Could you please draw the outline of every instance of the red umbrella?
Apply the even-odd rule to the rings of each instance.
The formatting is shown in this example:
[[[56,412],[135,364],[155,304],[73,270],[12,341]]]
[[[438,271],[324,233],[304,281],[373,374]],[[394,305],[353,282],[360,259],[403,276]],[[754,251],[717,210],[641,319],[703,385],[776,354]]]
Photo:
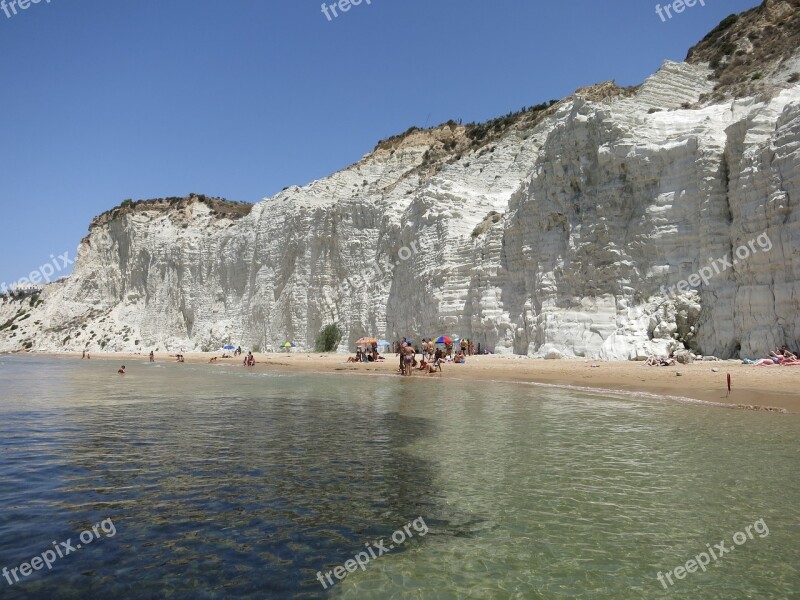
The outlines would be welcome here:
[[[439,343],[450,344],[452,343],[452,339],[450,337],[446,336],[442,336],[437,339],[435,343]]]

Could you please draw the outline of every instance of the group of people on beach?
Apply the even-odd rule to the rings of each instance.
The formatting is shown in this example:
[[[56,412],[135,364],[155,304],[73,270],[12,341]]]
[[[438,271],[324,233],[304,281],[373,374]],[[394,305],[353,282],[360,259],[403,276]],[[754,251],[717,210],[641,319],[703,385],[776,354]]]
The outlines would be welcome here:
[[[348,363],[373,362],[382,361],[386,359],[380,355],[377,342],[373,342],[368,346],[358,346],[355,357],[348,357]]]
[[[800,360],[797,355],[789,350],[788,346],[785,345],[772,351],[771,351],[768,357],[760,359],[754,361],[749,359],[743,359],[743,363],[758,366],[773,366],[777,365],[784,366],[800,366]]]
[[[646,366],[676,366],[676,361],[673,355],[671,353],[668,357],[658,356],[653,355],[649,356],[645,363]]]
[[[784,345],[771,351],[767,357],[755,360],[747,358],[742,359],[743,364],[758,366],[773,366],[777,365],[786,366],[800,366],[800,361],[796,353],[789,350],[788,346]],[[671,353],[668,357],[650,356],[644,364],[648,366],[674,366],[676,363],[676,357]],[[706,361],[718,361],[718,358],[712,356],[702,358]]]
[[[404,337],[391,346],[399,360],[398,372],[405,376],[409,376],[416,370],[431,374],[442,373],[442,365],[446,362],[451,362],[455,364],[465,364],[467,356],[475,352],[475,348],[469,340],[461,340],[459,350],[454,354],[454,345],[451,340],[437,345],[432,339],[423,339],[419,350],[411,340]],[[378,362],[386,359],[380,355],[377,342],[364,345],[359,345],[355,356],[348,357],[347,363]],[[421,353],[421,360],[416,359]]]
[[[439,344],[444,346],[444,355],[454,359],[460,353],[463,357],[472,356],[476,354],[481,354],[481,348],[479,343],[476,350],[474,343],[468,339],[462,339],[459,341],[458,350],[453,354],[456,347],[453,341],[449,341],[449,337]],[[431,338],[423,338],[420,350],[423,355],[433,355],[438,344]],[[411,344],[410,340],[403,338],[394,344],[398,352],[403,342]],[[489,354],[488,350],[483,353]]]
[[[412,375],[414,369],[430,374],[442,373],[442,365],[446,362],[451,362],[455,364],[465,364],[467,356],[474,352],[474,346],[470,340],[461,340],[459,349],[453,356],[454,346],[453,342],[436,343],[431,339],[423,339],[421,346],[421,361],[416,360],[417,351],[412,341],[403,337],[399,344],[398,355],[400,359],[399,371],[406,376]]]

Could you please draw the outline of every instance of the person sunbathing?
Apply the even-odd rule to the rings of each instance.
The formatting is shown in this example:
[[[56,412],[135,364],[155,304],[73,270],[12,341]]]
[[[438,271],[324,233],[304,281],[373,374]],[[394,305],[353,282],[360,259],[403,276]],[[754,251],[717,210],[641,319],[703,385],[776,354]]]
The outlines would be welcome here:
[[[784,353],[783,349],[777,349],[771,352],[768,358],[760,360],[756,364],[759,366],[768,366],[770,360],[774,365],[782,365],[788,363],[792,363],[797,360],[796,356],[790,352],[786,351]]]
[[[758,360],[753,363],[756,366],[771,366],[780,365],[783,359],[781,358],[771,356],[768,358],[763,358]]]
[[[789,366],[793,366],[800,365],[800,360],[792,353],[783,347],[781,354],[771,353],[770,358],[763,360],[767,361],[771,360],[774,365]],[[767,366],[769,363],[764,362],[756,365],[760,366]]]

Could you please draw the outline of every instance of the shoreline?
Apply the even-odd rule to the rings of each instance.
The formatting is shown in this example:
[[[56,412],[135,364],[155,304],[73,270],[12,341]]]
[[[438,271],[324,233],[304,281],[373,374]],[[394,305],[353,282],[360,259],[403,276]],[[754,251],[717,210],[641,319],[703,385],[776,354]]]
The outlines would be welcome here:
[[[800,367],[757,367],[734,361],[699,362],[671,367],[648,367],[643,362],[621,361],[591,361],[583,359],[546,360],[504,355],[469,356],[465,365],[446,364],[442,374],[430,375],[415,372],[412,378],[544,385],[589,392],[616,392],[624,395],[641,394],[677,401],[687,400],[729,408],[795,413],[800,414],[800,392],[795,391],[800,380]],[[396,355],[388,355],[385,361],[377,363],[347,363],[348,354],[291,353],[255,354],[255,371],[276,371],[288,374],[332,374],[397,376],[398,361]],[[219,353],[184,353],[185,363],[213,366],[223,365],[243,367],[241,357],[225,359],[219,357]],[[148,353],[93,353],[93,359],[148,362]],[[81,354],[73,352],[24,353],[25,356],[44,356],[81,361]],[[156,355],[156,362],[177,362],[174,357],[161,353]],[[729,372],[732,377],[732,392],[728,398],[726,376]],[[218,356],[216,364],[208,362],[213,356]]]

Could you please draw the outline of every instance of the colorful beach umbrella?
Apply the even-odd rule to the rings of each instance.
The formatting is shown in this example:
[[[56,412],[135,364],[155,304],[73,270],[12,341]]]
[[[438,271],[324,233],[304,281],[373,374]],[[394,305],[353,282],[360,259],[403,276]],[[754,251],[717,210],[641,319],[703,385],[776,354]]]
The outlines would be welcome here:
[[[450,337],[446,336],[442,336],[437,339],[435,343],[440,343],[449,344],[453,342],[453,341]]]
[[[378,338],[363,337],[356,341],[356,345],[362,345],[369,344],[378,343]]]
[[[291,348],[296,347],[296,344],[295,343],[290,341],[286,341],[285,343],[280,346],[283,348]]]

